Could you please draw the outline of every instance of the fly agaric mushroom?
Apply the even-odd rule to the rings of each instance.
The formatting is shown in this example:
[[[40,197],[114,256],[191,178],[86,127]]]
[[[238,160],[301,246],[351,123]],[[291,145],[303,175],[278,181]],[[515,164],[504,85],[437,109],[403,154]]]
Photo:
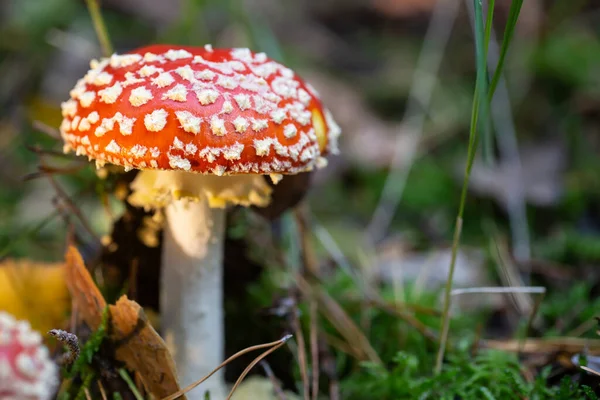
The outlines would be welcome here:
[[[128,200],[132,204],[150,209],[165,210],[166,224],[163,240],[161,283],[161,327],[167,342],[171,344],[182,384],[188,384],[208,373],[223,360],[222,266],[226,205],[265,206],[269,204],[271,189],[263,177],[268,174],[275,183],[285,174],[295,174],[326,166],[325,154],[337,152],[337,139],[341,131],[330,114],[323,106],[315,90],[288,68],[270,59],[263,53],[254,53],[247,49],[214,49],[209,45],[200,48],[163,45],[152,45],[129,53],[91,62],[91,69],[70,93],[71,98],[62,104],[63,121],[61,127],[66,152],[71,150],[95,160],[98,167],[107,163],[142,170],[131,184],[132,193]],[[212,399],[224,398],[222,376],[207,382]]]
[[[43,345],[41,336],[37,331],[33,331],[28,321],[18,321],[10,314],[0,311],[0,399],[9,400],[43,400],[50,399],[53,395],[58,383],[57,377],[58,369],[50,359],[48,349]]]

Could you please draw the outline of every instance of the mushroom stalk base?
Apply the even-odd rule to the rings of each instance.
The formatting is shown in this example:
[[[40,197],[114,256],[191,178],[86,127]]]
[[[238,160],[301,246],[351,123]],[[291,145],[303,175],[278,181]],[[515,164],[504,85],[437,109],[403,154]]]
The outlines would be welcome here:
[[[223,242],[225,223],[225,210],[221,208],[211,208],[205,198],[195,202],[180,200],[171,202],[166,208],[166,225],[164,230],[161,281],[161,320],[162,332],[175,360],[181,386],[184,387],[207,375],[224,360],[223,274]],[[210,391],[211,400],[222,400],[226,396],[223,372],[219,371],[200,386],[186,395],[189,400],[204,399],[204,391]]]

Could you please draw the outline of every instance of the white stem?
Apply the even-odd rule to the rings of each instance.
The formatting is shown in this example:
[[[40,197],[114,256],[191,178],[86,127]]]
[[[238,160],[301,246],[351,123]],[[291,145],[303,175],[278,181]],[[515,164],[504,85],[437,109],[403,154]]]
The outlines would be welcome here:
[[[181,386],[186,386],[198,380],[209,373],[224,360],[223,278],[223,244],[225,221],[225,209],[210,208],[207,201],[203,199],[198,202],[174,201],[166,207],[166,226],[164,231],[161,285],[161,326],[166,341],[173,353]],[[221,400],[225,398],[225,386],[222,372],[218,372],[200,386],[187,394],[189,400],[204,399],[204,392],[209,390],[211,400]]]

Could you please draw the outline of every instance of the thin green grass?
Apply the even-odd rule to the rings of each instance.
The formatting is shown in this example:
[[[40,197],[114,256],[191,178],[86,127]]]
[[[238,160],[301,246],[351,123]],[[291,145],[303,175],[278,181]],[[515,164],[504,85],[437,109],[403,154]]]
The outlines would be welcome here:
[[[100,8],[98,0],[86,0],[86,2],[97,36],[101,46],[102,50],[104,56],[109,56],[113,53],[113,49],[107,29],[101,14]]]
[[[460,241],[469,180],[479,140],[478,127],[489,127],[489,110],[492,98],[503,69],[506,55],[512,39],[523,0],[513,0],[510,11],[501,48],[500,58],[492,79],[492,83],[488,86],[487,52],[491,35],[494,1],[490,0],[485,27],[483,21],[483,8],[481,0],[474,0],[476,68],[477,67],[476,85],[474,95],[469,136],[469,141],[467,153],[467,161],[460,202],[455,224],[453,240],[451,262],[444,293],[443,315],[440,330],[441,334],[434,372],[437,374],[441,373],[450,325],[450,314],[451,294],[457,255]]]

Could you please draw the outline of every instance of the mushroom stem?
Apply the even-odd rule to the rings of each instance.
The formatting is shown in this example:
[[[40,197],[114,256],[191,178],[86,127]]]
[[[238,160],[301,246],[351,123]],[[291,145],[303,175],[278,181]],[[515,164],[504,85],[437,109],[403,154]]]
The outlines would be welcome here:
[[[166,341],[170,345],[176,364],[181,385],[186,386],[198,380],[209,373],[224,360],[223,276],[223,244],[225,224],[225,208],[211,208],[204,196],[197,201],[178,200],[172,201],[166,208],[166,226],[164,231],[161,285],[161,297],[162,331]],[[198,389],[186,395],[188,399],[204,399],[204,391],[210,391],[210,398],[216,400],[225,399],[225,386],[222,372],[217,372]]]

